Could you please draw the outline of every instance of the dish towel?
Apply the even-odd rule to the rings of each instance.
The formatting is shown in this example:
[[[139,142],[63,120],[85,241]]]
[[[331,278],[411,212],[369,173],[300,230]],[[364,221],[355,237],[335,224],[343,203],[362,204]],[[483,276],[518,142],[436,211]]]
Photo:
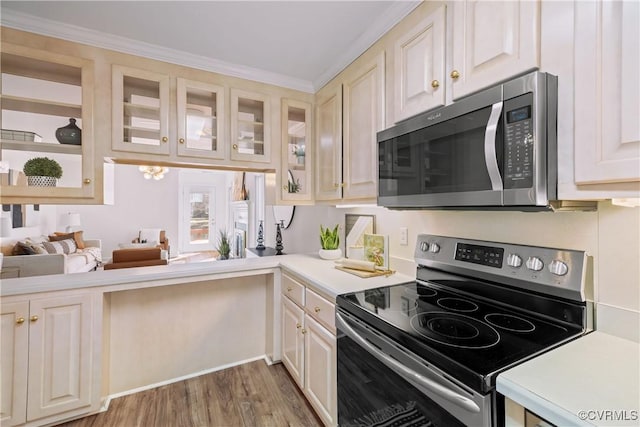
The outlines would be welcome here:
[[[340,425],[344,427],[422,427],[429,427],[433,425],[428,419],[415,408],[416,402],[412,401],[407,403],[406,407],[399,403],[386,407],[354,420],[350,423]]]

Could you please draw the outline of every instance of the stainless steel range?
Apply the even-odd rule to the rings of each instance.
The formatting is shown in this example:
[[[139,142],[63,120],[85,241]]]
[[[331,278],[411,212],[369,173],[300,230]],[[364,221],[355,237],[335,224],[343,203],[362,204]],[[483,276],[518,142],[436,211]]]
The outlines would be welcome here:
[[[582,335],[590,330],[592,307],[585,294],[586,256],[582,251],[535,247],[430,235],[419,235],[415,252],[417,281],[338,296],[336,320],[338,332],[338,423],[342,426],[378,426],[389,425],[426,426],[500,426],[503,422],[503,399],[495,391],[496,376],[502,371]]]

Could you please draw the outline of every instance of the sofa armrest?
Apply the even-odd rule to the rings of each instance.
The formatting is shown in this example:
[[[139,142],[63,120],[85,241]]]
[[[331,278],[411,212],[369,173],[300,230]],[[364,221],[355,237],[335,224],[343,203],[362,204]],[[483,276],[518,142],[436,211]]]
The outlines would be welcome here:
[[[15,267],[19,269],[19,277],[26,277],[55,274],[65,274],[65,254],[38,254],[36,255],[29,255],[7,256],[3,258],[3,267]]]
[[[102,245],[101,243],[101,239],[84,239],[85,247],[96,247],[101,249]]]

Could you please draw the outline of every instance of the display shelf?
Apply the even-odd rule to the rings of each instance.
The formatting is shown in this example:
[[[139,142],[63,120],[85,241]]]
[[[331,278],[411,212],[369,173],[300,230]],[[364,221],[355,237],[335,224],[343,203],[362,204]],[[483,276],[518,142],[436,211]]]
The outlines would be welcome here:
[[[42,114],[54,116],[69,117],[82,117],[82,106],[77,104],[73,104],[50,101],[7,95],[1,95],[0,98],[3,110],[9,110],[21,112]]]
[[[123,103],[124,107],[125,113],[128,117],[132,117],[150,119],[158,120],[160,115],[160,108],[156,107],[126,102]]]
[[[130,126],[126,125],[123,126],[126,133],[131,137],[138,137],[142,138],[160,140],[160,129],[152,129]]]
[[[69,154],[82,155],[82,145],[74,145],[51,143],[18,141],[2,139],[0,142],[0,149],[4,150],[27,151],[40,152]]]

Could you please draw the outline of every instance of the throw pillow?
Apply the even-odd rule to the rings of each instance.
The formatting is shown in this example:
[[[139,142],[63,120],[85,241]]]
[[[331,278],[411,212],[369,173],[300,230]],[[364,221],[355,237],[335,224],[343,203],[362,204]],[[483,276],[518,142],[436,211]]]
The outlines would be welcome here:
[[[49,241],[59,241],[69,239],[73,239],[75,242],[78,249],[85,249],[85,244],[83,240],[83,231],[76,231],[69,233],[58,232],[54,232],[54,235],[49,235]]]
[[[32,248],[31,245],[26,242],[22,241],[18,241],[14,246],[13,250],[12,251],[12,255],[16,256],[23,255],[32,255],[36,253]]]
[[[50,242],[44,242],[43,245],[46,250],[48,254],[69,254],[77,252],[77,247],[73,239],[67,239],[63,240]]]

